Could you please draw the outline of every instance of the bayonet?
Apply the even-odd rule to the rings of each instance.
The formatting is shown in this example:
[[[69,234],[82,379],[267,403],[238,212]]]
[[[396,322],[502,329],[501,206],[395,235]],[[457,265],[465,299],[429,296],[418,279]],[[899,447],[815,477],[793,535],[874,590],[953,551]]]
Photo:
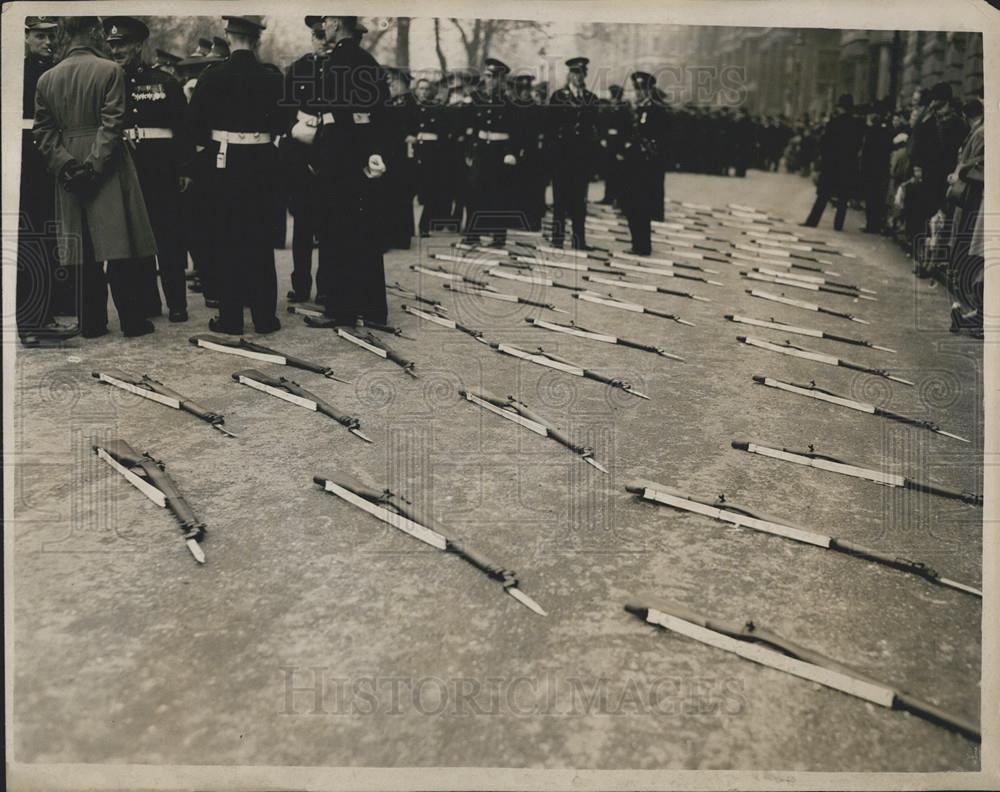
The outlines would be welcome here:
[[[896,474],[861,467],[846,463],[834,457],[819,453],[811,446],[805,451],[772,448],[744,441],[732,441],[731,445],[735,449],[788,462],[863,479],[887,486],[922,492],[961,501],[970,505],[983,507],[983,495],[957,491],[940,486],[915,480]]]
[[[195,514],[165,469],[165,464],[146,453],[141,454],[124,441],[116,440],[108,444],[92,446],[98,457],[119,473],[148,498],[160,507],[169,509],[178,521],[182,530],[185,543],[192,555],[198,563],[204,564],[206,559],[200,543],[205,538],[206,526]]]
[[[741,271],[740,275],[746,279],[813,291],[829,293],[852,298],[876,302],[876,298],[868,294],[863,294],[855,290],[844,288],[837,288],[833,286],[801,281],[780,276],[774,276],[761,273],[757,271]]]
[[[535,352],[529,352],[509,344],[490,342],[490,346],[500,352],[544,366],[582,377],[594,380],[624,391],[630,394],[648,401],[648,396],[636,390],[626,381],[619,378],[610,377],[572,362],[545,350],[541,347],[537,347]]]
[[[343,478],[333,479],[317,475],[312,480],[325,490],[405,533],[441,551],[451,553],[461,558],[500,583],[504,591],[538,615],[545,616],[546,612],[530,597],[520,590],[516,573],[502,566],[457,540],[449,537],[415,519],[398,503],[399,497],[387,489],[379,492]]]
[[[243,338],[233,340],[221,337],[209,335],[200,335],[189,338],[190,343],[198,347],[266,362],[298,368],[320,374],[328,378],[347,384],[351,383],[336,376],[331,368],[310,362],[303,359],[282,353],[262,345],[250,342]]]
[[[756,624],[752,619],[730,624],[702,616],[683,606],[643,597],[628,602],[624,609],[649,623],[760,664],[845,693],[889,709],[904,710],[957,732],[975,742],[982,741],[979,725],[904,692],[896,690],[839,662],[784,638]]]
[[[772,318],[768,321],[755,319],[738,315],[728,314],[724,317],[730,321],[758,327],[772,329],[804,336],[819,338],[860,346],[895,354],[896,350],[883,346],[875,344],[867,340],[837,335],[810,328],[798,327]]]
[[[532,411],[523,403],[511,396],[506,399],[500,399],[484,391],[477,392],[468,390],[461,390],[460,395],[468,401],[488,411],[512,421],[525,428],[544,437],[549,437],[572,451],[587,463],[607,475],[607,468],[594,458],[594,451],[591,447],[578,444]]]
[[[823,307],[816,304],[806,302],[763,291],[752,289],[745,291],[752,296],[766,300],[817,312],[849,320],[854,322],[868,325],[870,322],[859,318],[851,314]]]
[[[661,484],[637,480],[626,485],[625,489],[647,501],[663,504],[678,510],[701,515],[727,524],[781,537],[804,544],[835,551],[915,575],[934,583],[982,598],[982,591],[971,586],[940,576],[937,571],[922,562],[911,560],[866,547],[860,544],[796,526],[779,519],[759,515],[733,504],[722,494],[716,500],[700,499]]]
[[[669,289],[651,284],[638,283],[621,279],[615,279],[598,276],[584,275],[582,279],[589,282],[615,286],[626,289],[646,291],[682,297],[702,302],[711,302],[710,299],[701,296],[686,292]]]
[[[682,319],[678,315],[649,308],[639,304],[621,300],[610,295],[603,295],[593,292],[587,291],[571,295],[578,300],[595,304],[599,304],[636,313],[640,313],[667,319],[689,326],[696,326],[692,322]]]
[[[388,359],[403,369],[404,373],[416,379],[415,363],[405,358],[369,332],[360,337],[348,331],[342,327],[337,327],[336,332],[338,336],[384,359]]]
[[[784,345],[774,344],[757,338],[742,336],[738,336],[737,340],[741,343],[750,346],[828,365],[842,367],[880,377],[909,386],[914,386],[913,382],[891,374],[885,370],[872,368],[841,359],[822,353],[810,351],[793,345],[787,340]]]
[[[933,421],[911,418],[874,405],[852,399],[818,387],[813,381],[806,385],[800,385],[758,375],[753,375],[754,382],[776,389],[804,396],[869,414],[883,417],[888,419],[920,428],[967,443],[968,439],[943,430]]]
[[[586,329],[572,322],[568,325],[527,317],[525,321],[535,327],[606,343],[615,344],[656,354],[660,356],[683,362],[685,360],[679,356],[668,353],[659,347],[625,339],[609,334]]]
[[[330,417],[360,439],[369,443],[374,442],[360,430],[360,419],[339,412],[330,404],[290,379],[282,377],[274,378],[252,369],[246,369],[231,375],[235,381],[299,406]]]

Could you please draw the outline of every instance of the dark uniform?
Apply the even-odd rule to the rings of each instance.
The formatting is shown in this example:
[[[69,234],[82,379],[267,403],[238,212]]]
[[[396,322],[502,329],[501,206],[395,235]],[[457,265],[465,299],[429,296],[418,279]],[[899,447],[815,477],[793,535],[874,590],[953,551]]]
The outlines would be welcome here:
[[[598,99],[596,95],[582,86],[574,87],[570,84],[553,92],[550,98],[547,119],[546,150],[553,166],[553,221],[552,242],[557,248],[563,245],[567,216],[573,223],[573,247],[586,249],[585,226],[587,194],[594,165],[595,146],[597,138],[597,122]],[[573,58],[566,62],[571,71],[586,75],[587,58]]]
[[[665,152],[667,128],[666,109],[651,95],[647,95],[636,101],[628,140],[623,153],[623,161],[625,177],[628,187],[623,198],[624,209],[628,220],[632,239],[632,251],[640,255],[648,255],[651,251],[651,222],[663,208],[663,192]],[[632,78],[637,88],[654,86],[655,78],[645,72],[634,72]]]
[[[52,322],[56,267],[55,182],[47,170],[45,160],[38,150],[31,132],[35,111],[35,93],[39,77],[53,65],[52,58],[26,53],[24,63],[24,80],[21,147],[20,206],[18,230],[16,297],[16,316],[19,335],[24,341],[39,334]],[[59,24],[54,17],[27,17],[25,21],[26,31],[55,32]],[[73,305],[56,306],[70,314],[77,313]],[[57,270],[65,281],[67,270]]]
[[[550,171],[543,148],[545,139],[544,114],[546,109],[535,100],[532,89],[532,76],[520,74],[515,80],[516,92],[515,101],[518,118],[518,129],[516,151],[517,160],[515,185],[516,195],[515,206],[524,215],[526,229],[540,232],[545,211],[545,193]]]
[[[171,321],[185,321],[187,317],[185,272],[187,264],[187,252],[182,231],[180,178],[189,175],[192,148],[187,141],[184,120],[187,107],[180,84],[169,74],[138,59],[125,65],[125,111],[124,134],[132,153],[157,245],[157,259],[148,263],[148,292],[147,315],[158,315],[162,309],[156,279],[157,265]],[[109,17],[102,20],[107,41],[145,41],[150,33],[145,24],[131,17]]]
[[[396,68],[387,68],[386,72],[399,86],[406,86],[401,92],[390,98],[385,114],[386,127],[384,152],[387,169],[384,186],[387,196],[386,217],[386,228],[383,236],[386,248],[409,249],[414,232],[414,216],[413,203],[416,191],[416,171],[414,143],[417,111],[417,102],[409,88],[411,77],[407,71]]]
[[[277,154],[272,137],[282,129],[284,118],[280,111],[284,78],[276,67],[259,62],[251,50],[236,50],[228,60],[209,69],[199,79],[189,108],[192,136],[215,161],[209,178],[209,196],[213,209],[213,252],[218,268],[220,315],[209,323],[215,332],[238,334],[243,332],[243,306],[249,305],[257,333],[270,332],[281,327],[275,314],[277,290],[273,247],[274,235],[275,198],[278,191]],[[228,17],[227,30],[257,36],[264,26],[258,17]]]
[[[327,267],[332,286],[324,307],[328,323],[353,324],[359,315],[373,322],[384,323],[387,318],[383,253],[381,246],[384,216],[379,213],[385,201],[383,177],[371,178],[367,172],[372,157],[382,158],[385,147],[385,109],[390,97],[384,71],[372,56],[351,37],[338,40],[328,52],[321,81],[324,122],[316,134],[315,153],[321,188],[320,268]]]
[[[312,291],[312,259],[319,228],[319,179],[311,158],[314,141],[308,142],[322,122],[321,94],[319,84],[326,53],[310,52],[293,62],[285,73],[285,97],[290,97],[289,116],[286,123],[290,130],[301,123],[302,139],[297,132],[283,137],[280,144],[281,169],[287,189],[289,208],[294,222],[292,236],[293,271],[291,275],[292,290],[287,295],[291,302],[304,302],[310,299]],[[322,301],[329,289],[325,272],[321,267],[316,274],[317,300]],[[322,22],[319,17],[307,16],[306,25],[313,29]]]
[[[446,179],[450,194],[449,200],[452,205],[452,219],[458,228],[463,228],[463,216],[467,208],[471,186],[471,169],[466,161],[470,145],[469,139],[473,131],[473,118],[474,112],[472,96],[466,92],[466,77],[461,73],[456,73],[450,76],[451,82],[446,108],[449,133]]]
[[[415,112],[414,141],[413,145],[418,199],[423,206],[419,222],[420,236],[427,236],[433,228],[449,221],[451,214],[449,187],[446,176],[448,169],[454,165],[449,161],[451,140],[446,107],[435,101],[417,102]]]
[[[468,202],[468,218],[465,231],[467,242],[476,242],[481,234],[492,234],[494,246],[504,246],[507,230],[517,220],[517,212],[513,205],[511,184],[516,161],[517,112],[503,88],[503,81],[510,68],[497,59],[487,59],[485,65],[487,72],[493,76],[494,86],[491,90],[478,90],[473,93],[470,124],[467,128],[467,158],[471,160],[470,191]]]
[[[617,157],[624,151],[625,135],[629,127],[631,110],[629,104],[622,97],[622,87],[615,85],[609,87],[611,98],[600,106],[598,114],[599,141],[602,155],[602,167],[605,184],[605,192],[600,204],[619,204],[623,191],[621,163]]]

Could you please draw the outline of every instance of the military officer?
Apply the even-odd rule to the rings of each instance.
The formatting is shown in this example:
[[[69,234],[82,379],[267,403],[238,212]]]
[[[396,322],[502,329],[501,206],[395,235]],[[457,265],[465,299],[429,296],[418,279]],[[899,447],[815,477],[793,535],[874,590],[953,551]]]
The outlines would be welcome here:
[[[470,168],[466,161],[467,151],[469,147],[468,139],[472,132],[472,92],[478,84],[478,73],[455,71],[447,75],[447,94],[446,105],[449,130],[447,181],[452,209],[451,217],[456,228],[461,228],[464,214],[467,206],[471,180]]]
[[[382,180],[387,168],[383,156],[386,146],[385,111],[390,97],[384,69],[357,42],[358,19],[354,16],[326,16],[323,21],[328,47],[320,82],[324,123],[319,127],[314,145],[320,184],[320,268],[327,267],[332,288],[324,305],[324,318],[307,322],[314,326],[353,325],[359,316],[376,323],[385,323],[388,311],[386,297],[379,207],[385,203]]]
[[[519,74],[513,80],[513,100],[519,117],[516,155],[518,162],[516,184],[517,198],[515,203],[524,215],[524,226],[527,230],[540,231],[545,208],[545,194],[549,171],[543,152],[544,141],[543,108],[536,101],[532,88],[533,76],[529,74]]]
[[[589,59],[575,56],[566,62],[568,73],[567,85],[555,91],[550,98],[547,125],[546,146],[553,168],[553,219],[552,242],[555,247],[563,247],[566,219],[571,219],[573,226],[573,248],[585,250],[593,249],[586,244],[585,225],[587,194],[594,163],[598,97],[585,86]]]
[[[385,240],[386,248],[409,249],[414,232],[414,214],[413,203],[416,189],[415,157],[417,102],[410,89],[412,77],[409,71],[395,67],[385,67],[389,85],[390,99],[386,112],[385,163],[388,169],[384,185],[388,198]]]
[[[231,53],[229,59],[206,70],[198,81],[189,109],[189,121],[194,141],[206,147],[214,161],[209,178],[209,196],[213,209],[213,254],[218,266],[220,314],[208,324],[212,331],[237,335],[243,332],[243,307],[249,306],[257,333],[271,333],[281,326],[275,314],[277,293],[273,240],[276,195],[278,191],[277,152],[272,140],[283,128],[285,118],[281,106],[284,84],[282,73],[274,66],[259,62],[255,54],[265,23],[260,16],[224,16],[225,30]]]
[[[149,36],[149,28],[135,17],[114,16],[102,18],[105,37],[114,59],[125,71],[125,136],[130,146],[157,243],[156,265],[150,264],[149,315],[160,314],[161,304],[154,265],[158,268],[171,323],[187,321],[185,269],[187,265],[187,252],[181,231],[181,194],[190,184],[190,163],[193,151],[187,142],[183,122],[187,106],[180,85],[171,75],[144,62],[142,58],[143,47]]]
[[[22,128],[16,295],[16,315],[19,337],[25,346],[39,346],[47,339],[55,340],[75,335],[75,329],[61,326],[53,322],[53,300],[55,296],[56,253],[54,180],[47,172],[44,159],[37,149],[31,133],[35,111],[35,96],[38,80],[53,64],[53,46],[58,27],[57,18],[30,16],[25,18],[25,47]],[[73,306],[61,306],[68,313],[75,313]]]
[[[289,98],[289,116],[287,123],[292,133],[282,138],[280,146],[282,169],[288,184],[289,206],[293,219],[292,252],[293,256],[292,289],[287,294],[288,302],[304,302],[310,300],[312,289],[312,261],[318,227],[318,176],[312,160],[312,152],[317,128],[323,122],[319,83],[326,47],[325,33],[321,16],[305,16],[305,24],[311,31],[312,50],[292,63],[285,74],[285,97]],[[317,302],[327,293],[324,270],[320,269],[316,273]]]
[[[624,90],[621,85],[613,84],[609,86],[609,99],[601,105],[599,112],[599,139],[603,163],[605,186],[604,196],[598,203],[618,205],[622,191],[621,174],[621,165],[617,157],[622,152],[631,114],[630,107],[624,96]]]
[[[517,131],[517,113],[505,90],[506,75],[510,72],[509,66],[495,58],[487,58],[484,65],[482,89],[472,94],[470,125],[468,129],[466,162],[470,168],[470,192],[465,237],[467,243],[477,243],[480,234],[491,233],[493,247],[503,247],[506,243],[507,230],[518,211],[512,204],[511,183],[517,161],[515,153]]]
[[[655,76],[638,70],[631,77],[636,93],[636,99],[629,137],[620,156],[627,186],[623,196],[623,207],[628,220],[632,241],[631,253],[648,256],[651,252],[651,222],[663,208],[663,191],[666,133],[666,110],[654,94]]]
[[[436,100],[435,89],[430,80],[421,77],[416,84],[416,105],[413,149],[416,168],[417,195],[422,207],[418,226],[421,237],[429,237],[431,230],[450,220],[451,211],[449,191],[445,173],[450,165],[447,161],[449,129],[444,106]]]

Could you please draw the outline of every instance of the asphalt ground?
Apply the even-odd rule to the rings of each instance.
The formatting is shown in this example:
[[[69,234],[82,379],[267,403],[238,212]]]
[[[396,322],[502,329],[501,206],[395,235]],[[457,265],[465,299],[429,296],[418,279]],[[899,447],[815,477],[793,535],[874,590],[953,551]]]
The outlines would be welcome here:
[[[350,386],[304,371],[198,349],[187,342],[213,314],[192,294],[190,323],[158,321],[155,335],[129,341],[116,334],[63,349],[18,353],[13,447],[17,457],[13,542],[15,761],[127,763],[919,771],[976,769],[980,758],[974,742],[906,713],[890,711],[652,626],[622,610],[626,600],[643,591],[711,616],[761,625],[967,718],[978,721],[981,600],[890,568],[641,501],[623,488],[643,478],[707,499],[717,498],[805,527],[925,562],[949,578],[981,586],[982,510],[975,506],[740,452],[730,441],[805,448],[961,490],[982,492],[982,342],[948,333],[948,297],[938,286],[912,278],[908,259],[887,239],[859,234],[860,213],[850,212],[847,232],[833,233],[831,208],[820,229],[794,229],[857,257],[825,256],[842,280],[876,291],[877,302],[746,281],[736,265],[675,258],[716,269],[722,286],[637,274],[629,279],[689,291],[712,302],[600,286],[600,291],[680,315],[694,327],[573,300],[568,290],[490,278],[501,291],[552,303],[569,314],[450,293],[439,279],[410,270],[415,263],[483,277],[483,265],[431,260],[457,238],[439,235],[386,256],[387,279],[441,301],[450,317],[498,342],[545,349],[631,383],[651,400],[492,351],[466,335],[402,313],[403,298],[390,294],[390,321],[415,340],[380,336],[415,363],[419,378],[289,314],[281,331],[257,341],[333,368]],[[520,585],[549,615],[535,615],[475,568],[406,536],[313,484],[313,475],[348,477],[407,496],[412,511],[518,572]],[[208,528],[203,566],[191,559],[174,520],[98,459],[90,447],[115,437],[159,458]],[[743,203],[793,223],[807,212],[813,187],[796,176],[753,172],[745,179],[684,175],[668,177],[667,197],[720,208]],[[593,446],[605,476],[559,445],[462,400],[464,387],[516,396],[569,435]],[[90,373],[111,368],[152,376],[225,416],[229,439],[193,417],[96,382]],[[248,368],[291,378],[360,420],[370,446],[327,418],[236,383],[231,373]],[[971,443],[754,384],[753,374],[818,386],[940,425]],[[911,379],[912,385],[740,345],[738,335],[795,344]],[[526,316],[579,325],[662,347],[684,361],[529,327]],[[727,322],[729,312],[873,340],[897,354]],[[752,298],[751,286],[853,313],[869,325]],[[720,250],[747,236],[702,217]],[[287,290],[291,251],[278,251],[280,294]],[[577,272],[550,270],[562,283],[577,284]],[[695,211],[670,203],[667,220]]]

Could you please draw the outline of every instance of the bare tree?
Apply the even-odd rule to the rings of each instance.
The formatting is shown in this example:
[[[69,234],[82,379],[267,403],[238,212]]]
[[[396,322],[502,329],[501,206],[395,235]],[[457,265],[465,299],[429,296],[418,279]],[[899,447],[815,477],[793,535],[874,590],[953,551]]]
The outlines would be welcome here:
[[[447,73],[448,69],[446,57],[441,45],[441,37],[440,18],[434,17],[434,30],[435,48],[441,70],[443,74]]]
[[[450,18],[450,22],[457,29],[466,52],[467,66],[478,67],[485,58],[489,56],[494,45],[502,42],[507,36],[516,31],[530,30],[547,34],[542,23],[530,20],[499,20],[487,19],[463,20]]]
[[[409,69],[410,53],[410,17],[398,17],[396,21],[395,64],[398,68],[405,69]]]

